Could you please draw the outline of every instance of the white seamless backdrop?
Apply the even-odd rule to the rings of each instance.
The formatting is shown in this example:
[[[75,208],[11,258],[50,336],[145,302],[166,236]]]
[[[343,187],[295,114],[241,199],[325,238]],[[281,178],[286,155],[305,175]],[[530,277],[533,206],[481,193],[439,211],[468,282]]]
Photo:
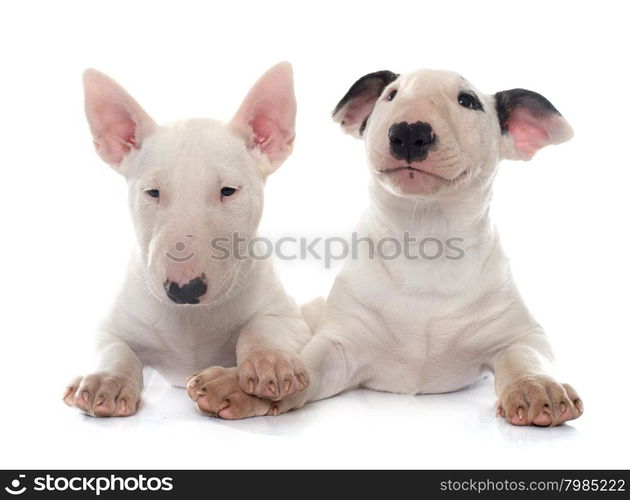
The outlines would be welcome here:
[[[626,49],[630,46],[624,2],[536,1],[377,1],[311,2],[77,1],[37,2],[28,0],[0,5],[1,78],[0,83],[1,196],[0,381],[3,396],[0,417],[0,468],[124,467],[151,468],[225,467],[390,467],[499,468],[628,467],[628,362],[629,342],[628,185],[630,169],[628,158],[629,76]],[[562,111],[577,132],[572,142],[540,152],[531,163],[504,162],[496,181],[492,212],[525,300],[547,330],[557,353],[558,376],[574,385],[584,398],[586,411],[581,419],[556,429],[515,428],[494,417],[491,379],[454,394],[416,397],[357,391],[284,415],[230,423],[199,416],[183,391],[169,388],[157,374],[148,372],[144,407],[136,417],[97,421],[65,407],[59,398],[67,381],[90,367],[94,326],[107,310],[120,283],[134,238],[127,212],[125,182],[98,159],[93,150],[82,108],[81,71],[93,66],[118,79],[158,122],[198,115],[228,120],[253,82],[268,67],[282,59],[293,62],[299,109],[295,153],[268,182],[261,234],[271,237],[348,235],[367,203],[366,172],[362,143],[342,134],[329,113],[350,85],[365,73],[386,68],[401,72],[421,67],[455,69],[486,93],[519,86],[543,93]],[[339,266],[326,270],[320,261],[277,262],[286,289],[301,302],[326,293]]]

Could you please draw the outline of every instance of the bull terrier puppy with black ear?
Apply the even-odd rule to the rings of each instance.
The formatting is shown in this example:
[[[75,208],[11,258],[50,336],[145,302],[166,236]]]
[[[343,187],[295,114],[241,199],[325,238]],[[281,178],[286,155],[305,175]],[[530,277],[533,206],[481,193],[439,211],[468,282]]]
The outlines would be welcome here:
[[[227,125],[210,119],[193,119],[161,126],[156,124],[129,94],[110,78],[92,69],[84,73],[85,107],[96,150],[102,159],[127,179],[131,212],[138,239],[124,283],[111,312],[98,331],[99,362],[93,373],[76,379],[67,389],[63,401],[92,416],[129,416],[139,409],[143,365],[156,367],[174,386],[186,386],[186,375],[216,366],[196,377],[194,398],[203,413],[228,418],[242,418],[244,408],[251,415],[266,415],[273,401],[305,388],[309,377],[297,355],[311,334],[294,301],[287,296],[270,261],[211,253],[211,241],[215,236],[238,235],[240,239],[254,238],[262,212],[264,180],[287,159],[293,147],[296,108],[291,65],[282,62],[265,73],[250,91],[233,119]]]
[[[391,259],[395,251],[375,255],[370,245],[360,246],[358,259],[348,260],[334,283],[314,335],[301,354],[312,380],[308,390],[279,402],[278,411],[284,411],[358,387],[408,394],[440,393],[458,390],[478,380],[486,370],[494,372],[498,413],[514,425],[555,426],[580,416],[584,407],[574,388],[553,378],[551,348],[543,330],[528,311],[516,287],[498,237],[488,215],[493,179],[500,159],[529,160],[542,147],[570,140],[573,130],[547,98],[522,88],[485,95],[458,74],[442,71],[422,70],[400,76],[387,70],[369,74],[357,81],[335,108],[333,115],[344,131],[365,141],[369,169],[371,204],[357,231],[359,237],[374,241],[434,241],[437,250],[403,254]],[[461,250],[435,256],[450,243]]]

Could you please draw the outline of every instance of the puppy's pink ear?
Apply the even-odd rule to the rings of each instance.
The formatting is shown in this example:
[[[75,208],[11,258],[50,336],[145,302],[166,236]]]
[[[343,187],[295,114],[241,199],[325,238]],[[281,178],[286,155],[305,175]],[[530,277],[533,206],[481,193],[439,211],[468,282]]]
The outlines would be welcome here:
[[[517,160],[530,160],[539,149],[551,144],[559,144],[569,140],[573,135],[572,128],[555,107],[543,96],[537,93],[523,89],[513,89],[496,93],[495,98],[496,109],[502,134],[501,145],[501,154],[503,158]]]
[[[361,137],[366,126],[369,117],[377,100],[385,88],[392,82],[397,79],[399,75],[388,70],[384,70],[368,74],[356,81],[336,106],[332,114],[333,120],[339,123],[343,131],[357,138]]]
[[[144,139],[153,132],[157,125],[140,106],[124,89],[108,76],[94,69],[87,69],[83,75],[85,98],[85,111],[92,135],[96,151],[105,162],[116,169],[132,149],[139,149]]]
[[[235,130],[246,138],[249,147],[260,151],[268,160],[269,164],[262,167],[265,175],[272,173],[285,161],[292,151],[295,136],[296,102],[294,91],[292,66],[287,62],[282,62],[269,69],[253,86],[230,123]]]

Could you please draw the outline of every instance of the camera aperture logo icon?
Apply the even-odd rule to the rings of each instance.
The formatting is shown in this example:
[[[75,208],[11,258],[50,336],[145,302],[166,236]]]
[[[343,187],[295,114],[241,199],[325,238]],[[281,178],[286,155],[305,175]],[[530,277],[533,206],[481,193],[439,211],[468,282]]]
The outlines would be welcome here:
[[[184,262],[189,260],[195,256],[195,252],[190,252],[184,256],[183,254],[187,247],[185,242],[180,240],[180,241],[176,242],[175,247],[176,253],[175,255],[169,252],[166,253],[166,256],[170,259],[176,262]],[[194,238],[194,235],[190,234],[186,234],[184,238]]]
[[[26,478],[24,474],[20,474],[18,479],[15,479],[11,481],[11,486],[9,487],[5,487],[5,491],[10,494],[13,495],[19,495],[23,494],[26,490],[28,488],[24,487],[20,488],[20,479]]]

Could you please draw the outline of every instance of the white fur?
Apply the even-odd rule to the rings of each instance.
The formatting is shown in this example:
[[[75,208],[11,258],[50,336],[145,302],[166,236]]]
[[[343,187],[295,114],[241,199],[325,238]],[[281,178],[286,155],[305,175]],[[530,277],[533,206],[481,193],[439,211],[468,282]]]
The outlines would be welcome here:
[[[228,367],[245,362],[261,352],[273,352],[276,357],[291,360],[311,335],[294,301],[286,295],[270,260],[210,259],[210,241],[213,236],[238,233],[241,237],[255,237],[262,210],[265,178],[290,154],[294,136],[295,105],[290,64],[283,63],[269,70],[254,87],[231,122],[227,124],[198,118],[159,127],[122,88],[108,77],[94,70],[85,72],[86,110],[97,151],[103,159],[126,178],[129,188],[129,203],[138,241],[130,263],[125,281],[109,316],[98,331],[99,363],[94,373],[78,379],[69,386],[64,401],[94,416],[129,415],[135,411],[142,383],[142,366],[149,365],[160,371],[175,386],[185,386],[187,376],[213,365]],[[197,305],[175,304],[167,295],[164,284],[177,283],[182,286],[198,276],[204,276],[208,289]],[[221,195],[222,187],[237,187],[237,192],[228,198]],[[160,189],[158,200],[146,194],[150,189]],[[180,261],[169,257],[169,253],[178,257],[193,256]],[[183,242],[187,248],[177,248],[177,242]]]
[[[512,278],[507,260],[488,214],[492,180],[503,149],[513,150],[510,135],[501,134],[493,97],[474,90],[484,105],[485,112],[463,108],[458,102],[458,92],[475,89],[456,73],[424,70],[400,76],[375,97],[367,111],[365,98],[350,112],[348,103],[335,117],[346,131],[358,137],[360,121],[371,113],[363,133],[371,176],[371,204],[357,229],[359,238],[403,240],[405,231],[419,240],[429,237],[444,241],[454,237],[463,239],[464,259],[420,260],[369,258],[367,246],[357,259],[347,259],[335,282],[313,338],[301,354],[311,376],[311,384],[305,392],[288,398],[281,407],[283,411],[357,387],[411,394],[453,392],[472,383],[486,373],[495,372],[498,399],[511,397],[515,385],[536,376],[543,387],[551,370],[552,352],[543,331],[524,305]],[[385,169],[402,165],[389,154],[388,128],[395,122],[430,122],[440,142],[425,160],[413,165],[419,169],[412,177],[406,172],[397,176],[380,173]],[[558,114],[556,128],[562,128],[563,141],[571,136],[568,124]],[[386,99],[392,90],[398,90],[394,100]]]

